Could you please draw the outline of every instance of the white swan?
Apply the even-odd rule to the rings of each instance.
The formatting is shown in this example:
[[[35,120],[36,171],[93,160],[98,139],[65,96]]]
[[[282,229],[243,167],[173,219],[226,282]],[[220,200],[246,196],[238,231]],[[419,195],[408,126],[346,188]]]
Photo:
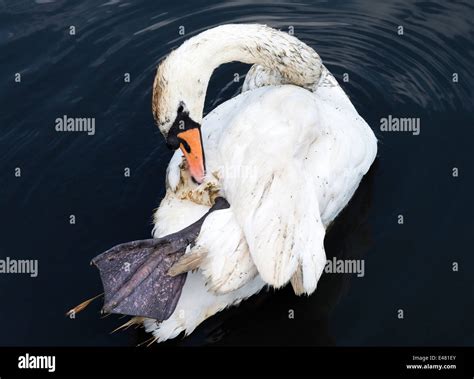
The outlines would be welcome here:
[[[153,88],[153,112],[158,125],[171,148],[177,149],[168,167],[166,195],[154,215],[154,237],[160,237],[179,230],[200,218],[208,210],[218,193],[226,198],[232,207],[212,213],[205,221],[196,244],[173,269],[177,272],[196,269],[189,273],[176,309],[170,318],[160,323],[150,319],[144,319],[145,328],[159,341],[175,337],[182,331],[189,335],[204,319],[258,292],[267,284],[277,288],[291,282],[296,294],[310,294],[314,292],[326,262],[324,247],[325,229],[346,205],[374,160],[377,152],[376,138],[368,125],[359,115],[337,82],[324,66],[315,51],[294,37],[263,25],[224,25],[206,31],[186,41],[159,65]],[[202,114],[208,82],[215,68],[231,60],[254,64],[247,75],[241,94],[217,107],[203,119]]]

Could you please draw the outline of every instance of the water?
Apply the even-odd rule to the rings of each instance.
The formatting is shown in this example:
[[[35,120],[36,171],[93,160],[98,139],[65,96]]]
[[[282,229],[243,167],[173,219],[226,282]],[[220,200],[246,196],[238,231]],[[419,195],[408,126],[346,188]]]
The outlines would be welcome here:
[[[129,345],[147,339],[141,330],[108,334],[124,321],[115,316],[100,319],[98,302],[72,320],[64,316],[65,310],[102,291],[98,273],[87,264],[92,257],[118,243],[150,237],[152,212],[164,194],[164,171],[171,154],[153,123],[150,104],[154,69],[161,58],[191,36],[217,24],[259,22],[285,30],[292,26],[296,36],[315,48],[347,92],[359,112],[373,128],[379,140],[379,157],[355,197],[326,237],[327,256],[365,258],[365,277],[337,274],[324,275],[314,296],[296,299],[289,289],[264,293],[205,322],[192,336],[168,343],[184,345],[219,344],[389,345],[474,345],[473,253],[472,152],[473,83],[471,72],[474,50],[473,6],[466,2],[351,1],[347,2],[217,1],[188,2],[128,1],[10,1],[0,1],[0,206],[2,218],[0,253],[2,257],[39,259],[39,276],[35,279],[20,275],[0,275],[0,345]],[[235,71],[244,77],[248,65],[230,64],[220,68],[212,78],[206,102],[207,111],[238,93],[243,80],[233,83]],[[96,136],[54,132],[54,119],[64,116],[96,118]],[[389,115],[421,118],[421,135],[379,131],[380,119]],[[132,171],[130,179],[123,176],[126,166]],[[71,213],[76,216],[76,225],[68,224]],[[76,27],[76,36],[68,34],[71,24]],[[397,319],[398,309],[404,310],[404,320]],[[124,73],[130,73],[131,83],[124,83]],[[459,272],[452,272],[452,262],[458,262]],[[459,168],[459,177],[452,177],[453,167]],[[21,178],[14,177],[16,167],[21,168]],[[21,73],[21,83],[15,83],[15,73]],[[185,36],[178,35],[180,25],[185,27]],[[452,73],[458,73],[459,81],[453,84]],[[399,24],[404,27],[404,35],[397,34]],[[344,73],[349,73],[349,82],[342,82]],[[288,319],[289,309],[294,311],[295,319]],[[405,224],[396,223],[401,213]]]

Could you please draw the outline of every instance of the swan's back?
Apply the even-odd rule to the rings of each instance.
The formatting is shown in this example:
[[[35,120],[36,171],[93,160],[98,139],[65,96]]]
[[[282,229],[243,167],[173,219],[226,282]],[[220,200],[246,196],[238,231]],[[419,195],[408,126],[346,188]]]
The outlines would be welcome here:
[[[344,92],[339,86],[323,87],[313,93],[302,88],[290,85],[267,86],[248,91],[220,105],[205,118],[202,129],[203,133],[203,141],[208,159],[208,172],[218,173],[224,194],[232,204],[232,199],[240,194],[246,184],[245,177],[263,177],[268,174],[288,165],[291,159],[298,167],[305,180],[314,180],[322,212],[329,206],[328,213],[323,216],[326,225],[338,214],[329,210],[340,208],[331,204],[332,199],[338,201],[338,194],[348,191],[351,195],[375,158],[377,149],[375,136],[369,126],[359,115]],[[346,186],[353,180],[355,188],[349,191]]]

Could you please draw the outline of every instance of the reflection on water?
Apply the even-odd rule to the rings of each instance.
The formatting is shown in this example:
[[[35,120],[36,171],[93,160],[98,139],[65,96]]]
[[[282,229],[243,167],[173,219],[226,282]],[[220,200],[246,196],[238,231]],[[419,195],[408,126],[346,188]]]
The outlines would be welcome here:
[[[296,299],[289,290],[265,293],[210,320],[188,338],[172,344],[234,343],[372,345],[411,344],[474,344],[474,330],[469,317],[474,310],[472,274],[473,258],[466,247],[472,243],[472,202],[468,202],[472,180],[471,155],[473,85],[469,63],[474,60],[473,6],[468,3],[350,1],[346,2],[220,1],[173,2],[110,0],[102,3],[46,0],[18,1],[0,1],[0,154],[0,208],[4,217],[0,256],[40,259],[38,279],[0,276],[0,300],[9,310],[0,314],[0,344],[64,344],[99,345],[136,343],[136,332],[107,335],[120,321],[115,316],[99,319],[99,305],[74,320],[64,319],[64,311],[82,299],[101,291],[97,272],[87,265],[90,258],[119,242],[148,237],[151,230],[151,213],[163,194],[165,168],[170,155],[152,121],[150,106],[153,71],[160,59],[189,37],[218,24],[234,22],[260,22],[285,30],[294,29],[295,35],[316,49],[379,138],[379,160],[351,203],[325,239],[329,256],[365,257],[365,278],[325,274],[314,297]],[[206,106],[207,111],[239,92],[248,65],[230,64],[217,70],[210,83]],[[96,136],[55,133],[54,119],[64,116],[96,118]],[[380,132],[378,120],[389,115],[421,118],[420,136]],[[456,274],[450,269],[454,260],[462,267]],[[461,175],[453,180],[451,169],[458,166]],[[406,318],[398,321],[396,311],[403,308]],[[288,309],[295,310],[295,320],[288,320]],[[131,178],[123,177],[124,168],[131,168]],[[404,215],[405,225],[396,224],[399,214]],[[76,215],[76,225],[69,225],[69,215]],[[16,167],[21,168],[21,178],[13,176]],[[15,83],[15,73],[21,73],[21,83]],[[234,72],[242,76],[239,83],[234,82]],[[127,72],[132,80],[123,82]],[[73,25],[77,34],[68,33]]]

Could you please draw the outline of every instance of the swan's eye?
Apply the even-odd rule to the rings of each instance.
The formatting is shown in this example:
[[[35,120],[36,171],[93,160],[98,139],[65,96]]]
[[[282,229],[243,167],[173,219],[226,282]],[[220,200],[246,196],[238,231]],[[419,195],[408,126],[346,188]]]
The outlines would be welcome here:
[[[179,114],[183,112],[184,108],[182,104],[181,103],[178,107],[177,112]]]

